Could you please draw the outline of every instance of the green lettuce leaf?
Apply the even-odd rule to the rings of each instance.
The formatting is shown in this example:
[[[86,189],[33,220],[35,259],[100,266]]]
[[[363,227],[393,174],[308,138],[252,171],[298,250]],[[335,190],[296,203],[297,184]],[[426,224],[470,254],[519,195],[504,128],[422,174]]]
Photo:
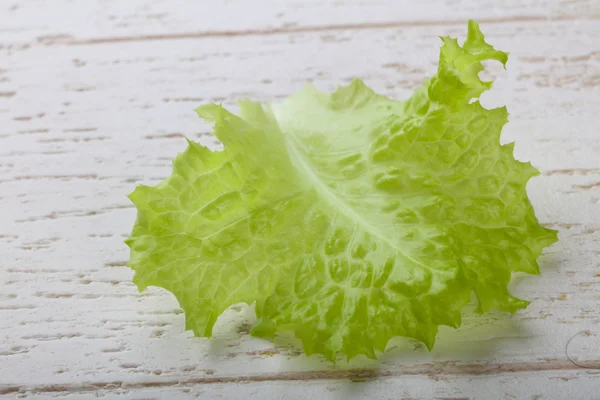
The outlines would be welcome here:
[[[231,305],[242,302],[255,305],[258,322],[251,333],[271,339],[279,331],[291,331],[301,340],[306,354],[320,353],[333,361],[339,352],[349,359],[359,354],[375,357],[395,335],[420,339],[431,349],[440,325],[460,326],[462,310],[474,292],[480,313],[495,308],[513,313],[529,303],[510,295],[507,288],[513,272],[540,273],[536,260],[544,248],[557,240],[556,232],[540,226],[526,194],[526,182],[539,172],[530,164],[514,160],[513,145],[499,145],[500,132],[508,117],[506,108],[484,109],[476,99],[492,85],[479,79],[483,60],[507,61],[507,54],[487,44],[476,22],[470,21],[467,40],[461,48],[456,39],[443,37],[437,74],[425,82],[407,102],[396,101],[376,94],[359,79],[329,95],[309,86],[280,104],[241,103],[238,116],[217,105],[205,105],[196,110],[199,116],[214,123],[214,135],[224,144],[224,151],[212,151],[190,140],[187,149],[175,158],[172,176],[154,187],[139,186],[130,196],[139,213],[128,243],[132,254],[128,265],[135,271],[134,281],[139,289],[157,285],[173,293],[186,313],[186,327],[199,336],[210,336],[217,317]]]

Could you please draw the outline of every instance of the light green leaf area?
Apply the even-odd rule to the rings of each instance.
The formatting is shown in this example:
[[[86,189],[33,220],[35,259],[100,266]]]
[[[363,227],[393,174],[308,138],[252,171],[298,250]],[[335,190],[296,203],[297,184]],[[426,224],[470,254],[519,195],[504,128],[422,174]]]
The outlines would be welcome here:
[[[329,95],[310,86],[277,105],[242,102],[237,116],[214,104],[197,108],[199,116],[214,123],[214,135],[224,144],[224,151],[212,151],[190,140],[188,148],[175,158],[172,176],[155,187],[140,186],[129,196],[138,209],[138,217],[128,243],[131,249],[130,267],[135,270],[134,280],[141,291],[148,286],[162,287],[173,293],[186,313],[186,327],[199,336],[210,336],[217,317],[233,303],[255,303],[259,321],[252,334],[269,338],[281,331],[291,331],[300,339],[307,354],[319,353],[334,361],[338,352],[349,358],[362,354],[374,358],[395,335],[420,339],[431,349],[440,325],[460,326],[462,310],[474,292],[480,313],[495,308],[513,313],[529,303],[511,296],[507,288],[513,272],[539,273],[536,260],[543,248],[558,240],[555,231],[540,227],[526,193],[526,182],[539,172],[529,164],[514,160],[512,145],[499,145],[500,132],[507,119],[506,108],[486,110],[475,100],[492,85],[479,79],[483,60],[507,61],[507,55],[486,43],[476,23],[470,21],[467,40],[461,48],[456,40],[444,36],[437,73],[403,103],[376,94],[359,79]]]

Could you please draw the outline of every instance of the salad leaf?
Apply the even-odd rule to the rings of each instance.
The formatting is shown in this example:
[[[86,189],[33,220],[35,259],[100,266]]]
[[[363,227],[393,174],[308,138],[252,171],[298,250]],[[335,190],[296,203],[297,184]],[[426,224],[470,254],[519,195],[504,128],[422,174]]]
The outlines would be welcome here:
[[[141,291],[149,285],[165,288],[175,295],[186,315],[186,327],[199,336],[210,336],[217,317],[231,305],[242,302],[255,305],[258,322],[251,333],[269,339],[279,331],[292,331],[302,342],[306,354],[320,353],[333,361],[339,352],[349,359],[359,354],[376,358],[376,351],[384,351],[390,337],[403,336],[419,339],[432,348],[439,325],[460,326],[462,309],[474,292],[480,313],[495,308],[513,313],[529,303],[511,295],[507,288],[513,272],[540,273],[536,259],[544,248],[557,240],[556,232],[540,226],[526,194],[526,182],[538,172],[532,165],[514,160],[513,144],[499,145],[500,132],[507,119],[507,108],[484,109],[476,99],[493,84],[479,79],[483,60],[496,60],[506,65],[508,55],[486,43],[476,23],[470,20],[467,39],[462,47],[453,38],[443,37],[437,74],[425,82],[406,102],[395,101],[375,93],[358,79],[329,95],[309,86],[280,104],[241,103],[238,116],[213,103],[196,109],[199,116],[214,123],[214,135],[224,144],[224,151],[213,151],[194,142],[175,158],[172,176],[154,187],[139,186],[130,196],[139,213],[128,243],[132,251],[129,265],[135,272],[134,281]]]

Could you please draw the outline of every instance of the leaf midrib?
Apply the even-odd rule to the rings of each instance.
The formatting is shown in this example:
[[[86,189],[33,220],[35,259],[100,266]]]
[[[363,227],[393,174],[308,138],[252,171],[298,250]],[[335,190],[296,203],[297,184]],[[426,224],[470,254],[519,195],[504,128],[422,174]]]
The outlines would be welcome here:
[[[376,226],[371,223],[363,217],[341,199],[337,197],[333,191],[321,180],[310,165],[306,161],[298,148],[300,145],[297,138],[292,134],[285,134],[280,130],[281,133],[284,137],[284,141],[293,165],[298,169],[307,180],[311,186],[315,188],[322,198],[332,206],[336,210],[340,212],[350,219],[361,225],[363,229],[373,236],[385,243],[400,254],[410,260],[427,269],[431,269],[406,253],[406,251],[386,237],[385,233],[378,230]]]

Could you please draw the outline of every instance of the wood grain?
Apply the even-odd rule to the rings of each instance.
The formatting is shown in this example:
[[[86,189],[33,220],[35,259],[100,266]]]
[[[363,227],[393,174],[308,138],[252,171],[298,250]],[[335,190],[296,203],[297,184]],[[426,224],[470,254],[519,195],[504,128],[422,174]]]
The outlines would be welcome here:
[[[341,398],[370,396],[376,398],[594,398],[600,364],[600,181],[599,138],[600,32],[595,1],[510,3],[502,10],[490,4],[445,1],[411,8],[411,13],[401,12],[407,4],[388,2],[317,3],[304,0],[288,4],[264,2],[260,15],[238,2],[226,2],[210,10],[212,18],[200,17],[201,12],[159,1],[99,1],[74,4],[65,0],[23,2],[9,13],[1,12],[0,126],[0,397],[37,399],[54,397],[81,398],[235,398],[242,393],[250,398]],[[542,277],[515,277],[512,291],[533,303],[512,318],[496,312],[479,318],[467,312],[462,329],[443,329],[431,354],[415,342],[397,338],[379,362],[359,359],[333,366],[317,357],[302,356],[291,338],[281,337],[276,345],[247,336],[254,313],[244,305],[228,311],[218,322],[213,340],[194,338],[183,331],[183,316],[171,294],[154,288],[140,294],[131,283],[124,243],[136,213],[125,196],[139,183],[154,184],[170,174],[170,159],[185,147],[184,136],[218,147],[191,109],[212,100],[233,108],[240,98],[268,101],[281,99],[310,82],[328,91],[358,75],[376,90],[394,98],[405,98],[436,68],[438,35],[464,36],[465,24],[459,21],[469,13],[483,20],[482,28],[496,46],[511,52],[508,72],[489,64],[489,74],[500,76],[493,92],[481,99],[486,106],[507,103],[512,119],[503,132],[503,141],[516,141],[516,158],[530,160],[543,172],[527,186],[541,223],[560,230],[560,241],[541,256]],[[451,18],[436,9],[458,8]],[[167,13],[153,22],[150,15]],[[61,18],[61,11],[77,18]]]
[[[334,30],[342,28],[363,29],[461,24],[468,18],[474,18],[483,23],[536,22],[548,20],[575,20],[579,18],[600,19],[600,5],[594,0],[505,0],[500,3],[492,0],[433,0],[422,2],[406,0],[348,1],[328,0],[324,1],[298,0],[283,2],[276,0],[264,0],[257,2],[234,0],[215,2],[202,2],[191,5],[186,0],[130,0],[123,2],[112,0],[91,0],[85,2],[28,0],[14,3],[6,2],[0,6],[0,30],[3,42],[24,45],[79,41],[86,43],[105,40],[112,41],[149,40],[253,34],[286,33],[311,30]]]

